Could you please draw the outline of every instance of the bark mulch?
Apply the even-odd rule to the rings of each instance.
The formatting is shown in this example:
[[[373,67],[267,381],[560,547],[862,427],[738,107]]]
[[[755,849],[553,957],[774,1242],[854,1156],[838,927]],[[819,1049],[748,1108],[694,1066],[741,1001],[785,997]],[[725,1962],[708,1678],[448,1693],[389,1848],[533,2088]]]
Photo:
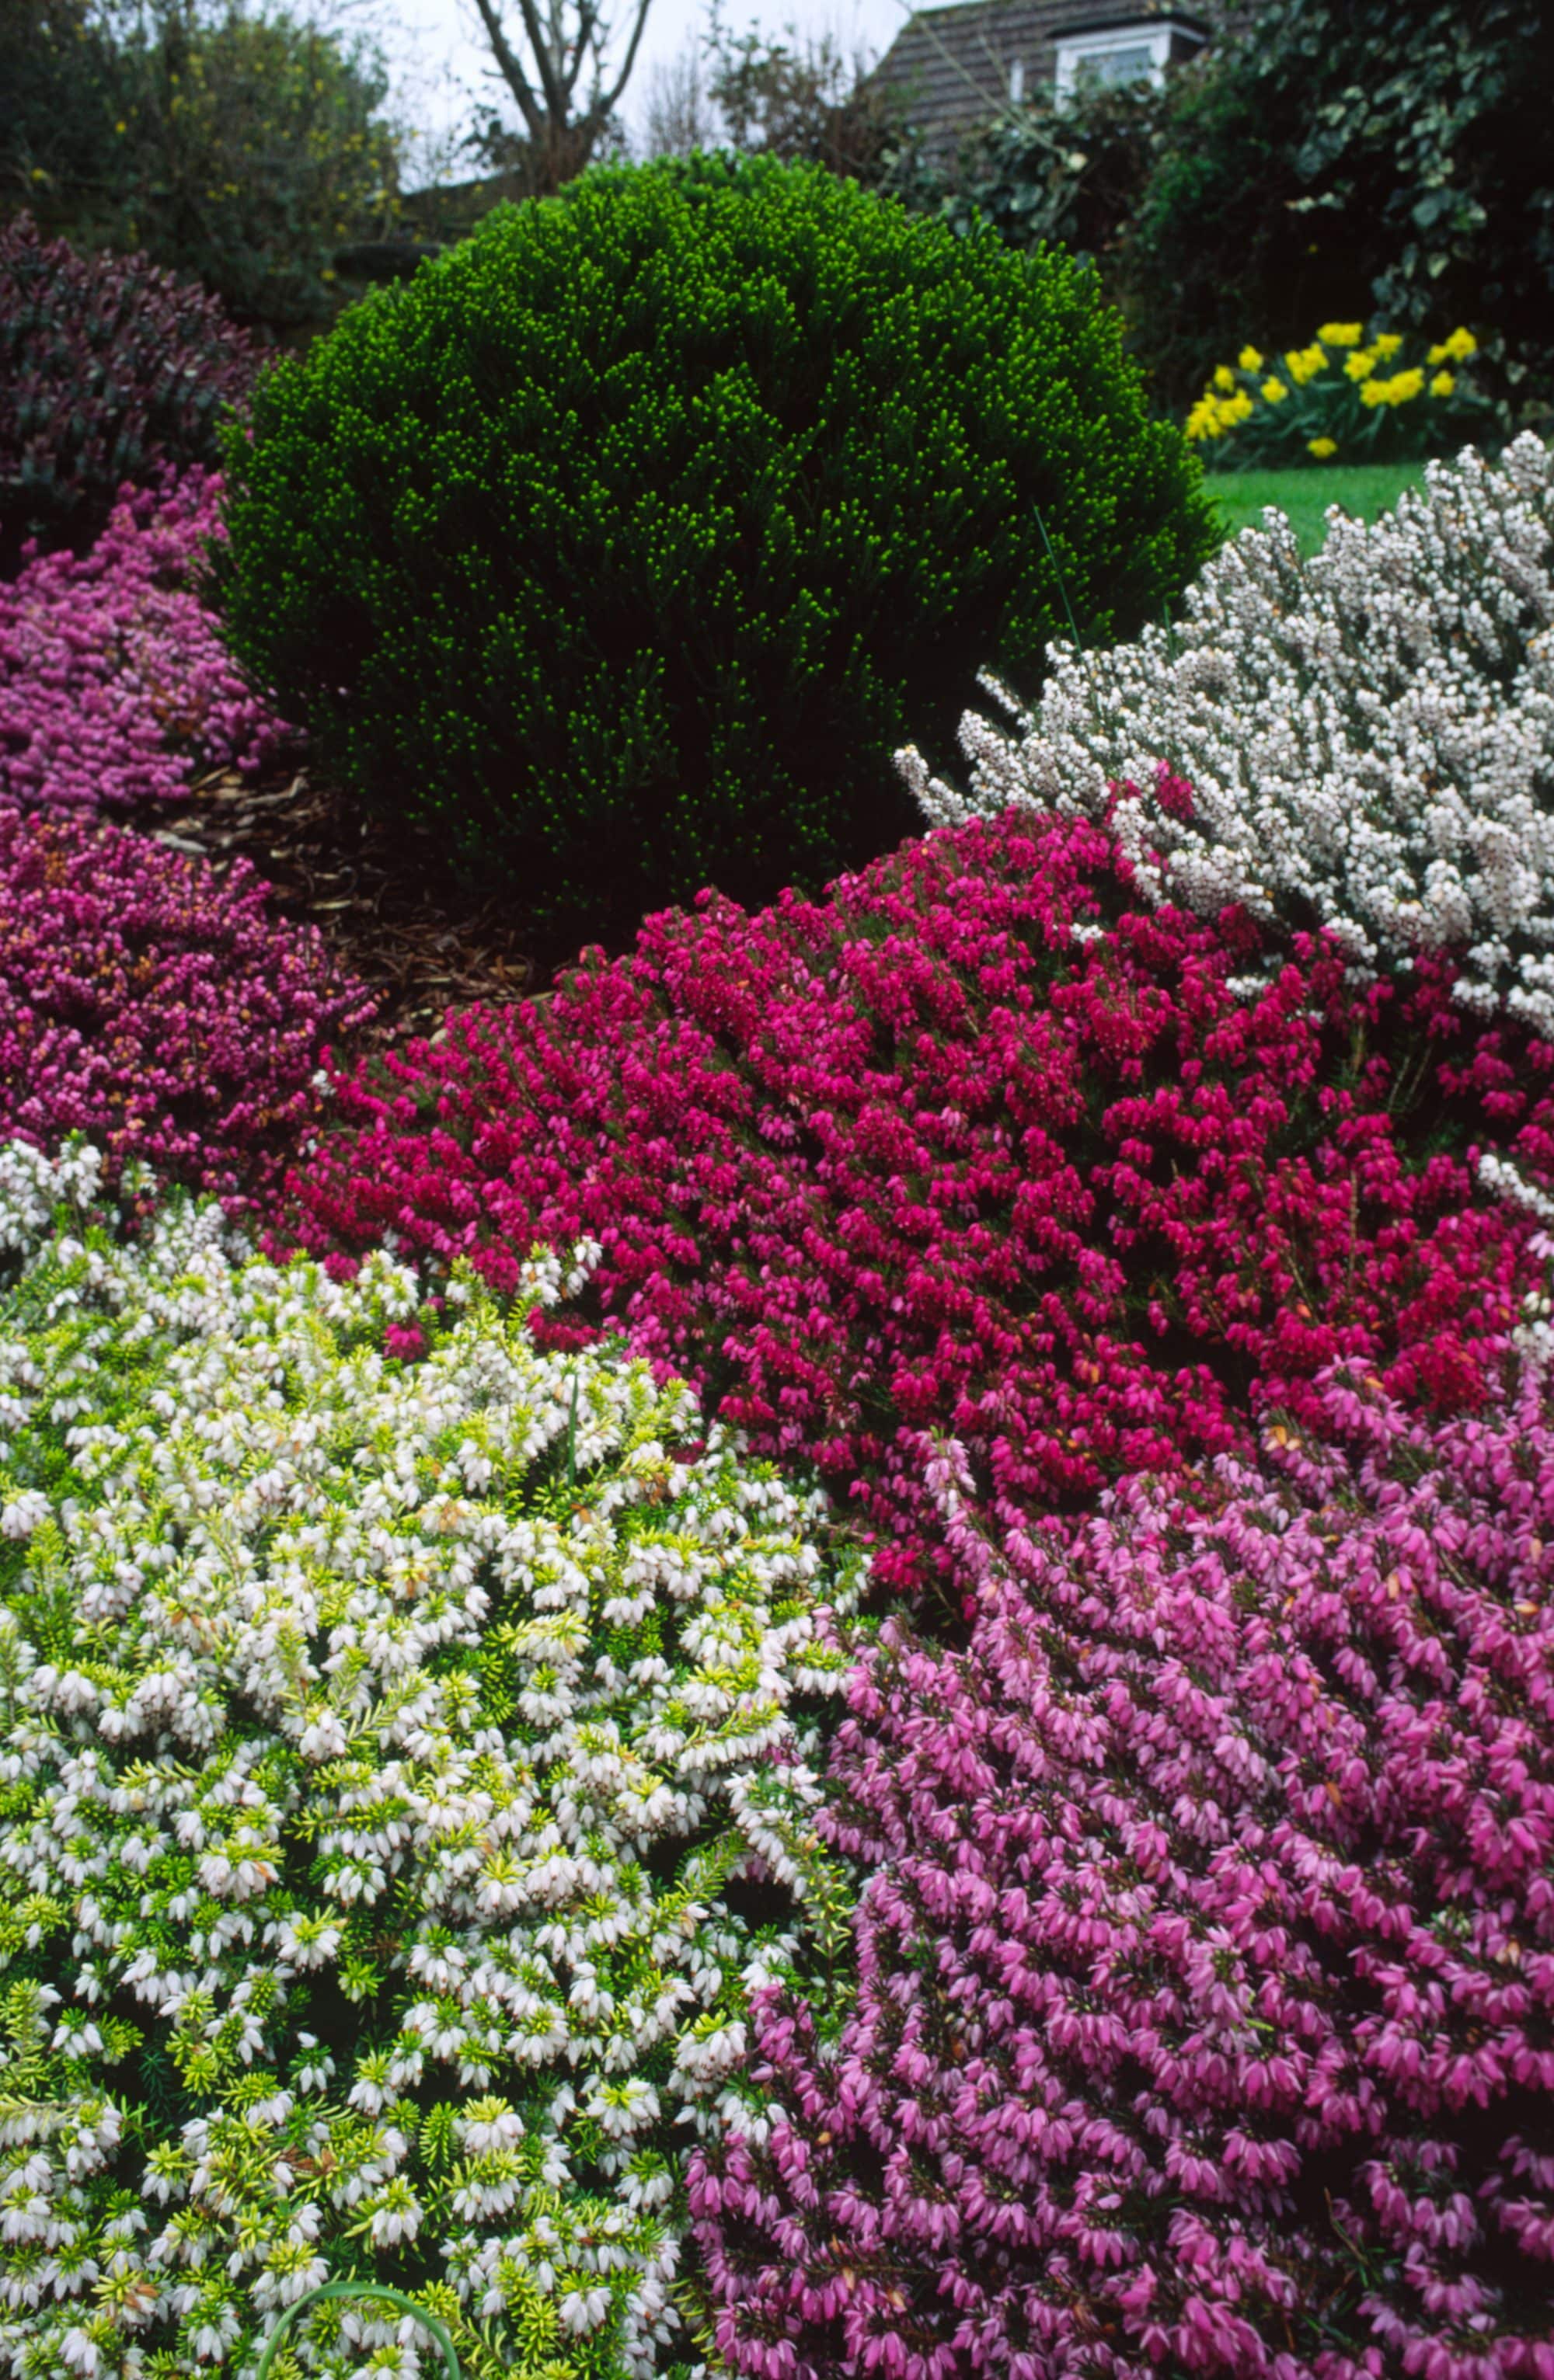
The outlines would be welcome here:
[[[351,1037],[349,1054],[357,1055],[439,1028],[448,1009],[476,1002],[505,1004],[541,989],[544,969],[533,954],[537,944],[508,897],[473,892],[458,881],[433,833],[366,816],[349,795],[312,780],[294,760],[251,780],[222,769],[194,781],[183,799],[146,807],[125,821],[169,846],[205,858],[223,876],[239,856],[250,861],[269,888],[275,914],[316,927],[339,968],[365,983],[379,997],[376,1016]]]

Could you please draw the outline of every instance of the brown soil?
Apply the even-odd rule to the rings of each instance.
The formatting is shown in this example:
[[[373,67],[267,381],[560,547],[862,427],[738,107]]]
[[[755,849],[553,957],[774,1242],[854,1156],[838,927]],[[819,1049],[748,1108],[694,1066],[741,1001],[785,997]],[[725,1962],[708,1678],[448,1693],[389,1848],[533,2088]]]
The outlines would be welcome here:
[[[169,846],[205,857],[222,875],[246,857],[271,889],[273,907],[281,917],[315,926],[340,969],[368,985],[378,996],[377,1014],[351,1040],[358,1053],[437,1029],[449,1008],[477,1002],[505,1004],[540,987],[533,938],[508,898],[474,895],[455,879],[433,834],[370,818],[344,793],[313,783],[294,761],[248,781],[227,769],[194,780],[186,797],[138,810],[127,822]]]

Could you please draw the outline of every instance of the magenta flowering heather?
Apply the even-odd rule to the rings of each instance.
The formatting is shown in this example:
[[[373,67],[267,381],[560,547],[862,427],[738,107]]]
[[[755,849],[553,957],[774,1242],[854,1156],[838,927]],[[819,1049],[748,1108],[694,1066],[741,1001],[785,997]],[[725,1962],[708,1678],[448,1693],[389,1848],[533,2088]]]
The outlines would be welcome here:
[[[635,1348],[681,1369],[765,1453],[811,1459],[881,1536],[876,1575],[912,1585],[924,1536],[920,1434],[958,1434],[1006,1512],[1091,1495],[1104,1475],[1168,1464],[1235,1443],[1261,1390],[1309,1411],[1311,1377],[1342,1353],[1374,1359],[1398,1386],[1446,1408],[1483,1393],[1476,1347],[1514,1320],[1531,1217],[1477,1191],[1472,1151],[1491,1147],[1536,1178],[1553,1178],[1549,1050],[1521,1033],[1485,1032],[1451,1002],[1450,967],[1424,966],[1407,990],[1345,990],[1341,953],[1302,939],[1275,979],[1244,994],[1261,933],[1242,912],[1213,921],[1134,905],[1129,864],[1095,825],[1008,817],[914,842],[812,903],[790,894],[755,917],[717,897],[648,919],[628,957],[592,955],[545,1002],[452,1016],[437,1043],[418,1042],[337,1088],[349,1130],[326,1138],[295,1182],[308,1246],[355,1254],[389,1231],[409,1257],[469,1255],[487,1279],[506,1283],[532,1242],[598,1238],[605,1255],[582,1299],[547,1330],[623,1327]]]
[[[221,476],[194,466],[180,477],[165,467],[156,486],[124,492],[106,528],[82,558],[64,552],[33,557],[11,585],[0,585],[0,795],[31,806],[94,810],[180,795],[195,766],[231,765],[250,774],[296,735],[246,684],[220,642],[216,623],[197,591],[204,539],[220,534]]]
[[[1199,1480],[1123,1482],[1088,1522],[1042,1521],[995,1552],[968,1516],[951,1448],[936,1470],[976,1623],[962,1655],[914,1643],[899,1621],[854,1680],[821,1829],[868,1872],[856,1921],[857,1998],[839,2031],[790,1997],[759,2003],[750,2058],[778,2111],[765,2137],[735,2136],[692,2171],[691,2193],[727,2363],[751,2379],[1131,2380],[1169,2373],[1266,2380],[1548,2380],[1554,2372],[1554,1417],[1530,1372],[1500,1410],[1430,1427],[1340,1366],[1319,1384],[1327,1443],[1281,1424],[1267,1433],[1267,1470],[1227,1455]]]
[[[257,1192],[275,1182],[317,1102],[312,1081],[332,1035],[348,1030],[372,1011],[367,993],[336,977],[315,930],[269,919],[263,883],[243,860],[222,885],[210,868],[148,838],[95,821],[22,811],[0,802],[0,1137],[20,1136],[47,1150],[79,1129],[104,1152],[110,1180],[133,1158],[168,1176],[215,1193]]]

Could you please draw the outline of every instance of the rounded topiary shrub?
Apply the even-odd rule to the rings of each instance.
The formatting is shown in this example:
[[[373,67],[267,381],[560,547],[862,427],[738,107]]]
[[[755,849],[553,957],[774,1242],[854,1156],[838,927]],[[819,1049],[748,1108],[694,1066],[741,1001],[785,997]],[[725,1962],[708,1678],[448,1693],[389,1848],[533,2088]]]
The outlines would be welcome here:
[[[411,1276],[379,1256],[354,1284],[244,1260],[212,1208],[169,1208],[137,1247],[95,1223],[92,1151],[51,1161],[16,1143],[0,1159],[0,1949],[6,2077],[0,2192],[6,2241],[0,2370],[106,2379],[254,2369],[259,2343],[294,2301],[332,2277],[408,2289],[448,2325],[465,2374],[636,2380],[690,2350],[674,2308],[685,2148],[728,2115],[749,1988],[786,1966],[804,1900],[825,1911],[838,1882],[812,1836],[814,1723],[845,1661],[820,1620],[825,1589],[849,1577],[821,1556],[818,1506],[706,1428],[688,1390],[608,1352],[562,1359],[535,1351],[526,1313],[559,1291],[567,1261],[539,1255],[510,1306],[453,1289],[446,1325],[421,1342]],[[399,2320],[330,2306],[304,2322],[305,2369],[339,2377],[437,2369],[394,2344]]]
[[[905,729],[946,751],[989,651],[1023,686],[1039,680],[1045,646],[1072,613],[1087,641],[1131,633],[1188,583],[1214,546],[1194,461],[1175,428],[1147,419],[1140,382],[1092,276],[1058,252],[1017,258],[987,233],[962,239],[816,167],[701,158],[591,170],[550,200],[496,210],[471,238],[401,288],[373,293],[303,359],[282,360],[256,394],[251,438],[235,425],[225,446],[229,546],[216,558],[216,594],[233,651],[309,729],[320,757],[370,800],[443,825],[470,865],[500,868],[533,912],[603,929],[709,883],[745,900],[861,862],[914,825],[888,759]]]
[[[145,483],[163,466],[212,465],[216,459],[216,422],[224,408],[246,401],[260,366],[260,352],[210,293],[137,255],[78,254],[63,237],[45,244],[26,212],[0,230],[0,576],[13,576],[29,536],[46,550],[66,546],[80,555],[104,527],[124,482]]]

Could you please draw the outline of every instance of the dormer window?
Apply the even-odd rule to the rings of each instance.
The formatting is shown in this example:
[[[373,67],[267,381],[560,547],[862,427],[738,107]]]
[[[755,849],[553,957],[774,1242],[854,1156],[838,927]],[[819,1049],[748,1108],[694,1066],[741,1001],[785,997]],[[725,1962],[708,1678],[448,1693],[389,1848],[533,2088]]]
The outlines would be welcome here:
[[[1082,90],[1146,79],[1159,86],[1167,64],[1200,45],[1205,36],[1194,27],[1169,19],[1118,24],[1060,36],[1056,41],[1056,95],[1060,103]]]

